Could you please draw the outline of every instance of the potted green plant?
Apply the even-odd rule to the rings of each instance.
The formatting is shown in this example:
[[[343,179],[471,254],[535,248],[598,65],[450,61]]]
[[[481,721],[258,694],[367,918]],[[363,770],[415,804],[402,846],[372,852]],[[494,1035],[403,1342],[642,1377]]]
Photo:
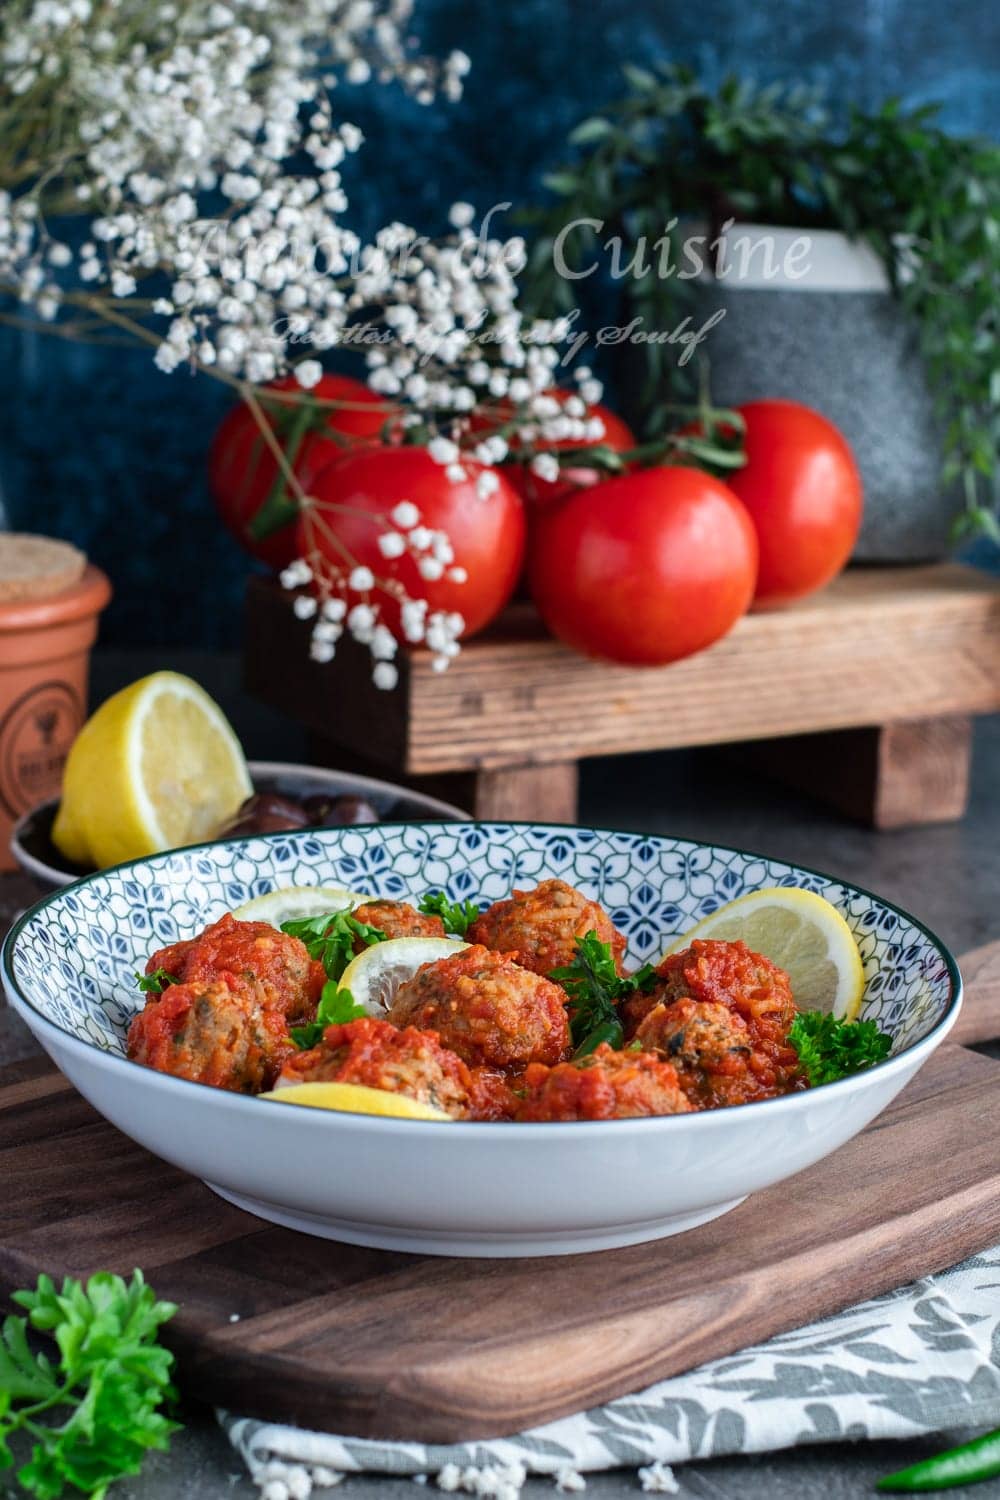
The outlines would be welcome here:
[[[696,367],[691,344],[708,360],[713,398],[728,407],[758,397],[789,397],[819,408],[843,430],[855,450],[866,486],[866,519],[856,555],[865,560],[915,560],[940,556],[956,536],[985,533],[1000,540],[995,510],[1000,422],[1000,373],[997,332],[1000,285],[1000,145],[947,135],[936,123],[934,106],[906,110],[894,100],[833,125],[812,91],[779,85],[762,88],[732,77],[713,92],[687,68],[665,63],[654,71],[629,67],[627,95],[575,129],[575,158],[544,180],[557,201],[530,214],[535,226],[531,291],[542,306],[569,309],[612,283],[619,298],[619,334],[607,337],[621,349],[622,397],[651,435],[665,426],[671,404]],[[634,378],[640,350],[644,379]]]

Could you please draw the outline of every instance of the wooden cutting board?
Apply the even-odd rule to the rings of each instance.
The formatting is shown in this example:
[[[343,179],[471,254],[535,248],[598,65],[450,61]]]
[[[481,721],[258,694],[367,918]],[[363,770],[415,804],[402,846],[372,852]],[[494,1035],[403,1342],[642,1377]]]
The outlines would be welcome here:
[[[49,1275],[142,1267],[158,1294],[181,1304],[165,1334],[179,1356],[179,1380],[186,1393],[245,1413],[358,1436],[444,1442],[505,1434],[608,1400],[932,1272],[1000,1239],[1000,1063],[949,1042],[935,1055],[897,1101],[861,1135],[817,1166],[679,1237],[605,1253],[550,1259],[468,1261],[370,1251],[273,1228],[221,1201],[197,1181],[157,1160],[104,1122],[44,1059],[23,1063],[0,1073],[0,1295]],[[1000,943],[969,956],[963,965],[971,992],[959,1039],[983,1040],[1000,1031]]]

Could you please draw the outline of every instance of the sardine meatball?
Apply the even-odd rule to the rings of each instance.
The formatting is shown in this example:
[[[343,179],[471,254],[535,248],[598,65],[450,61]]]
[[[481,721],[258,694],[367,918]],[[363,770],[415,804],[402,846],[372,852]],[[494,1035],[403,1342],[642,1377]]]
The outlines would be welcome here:
[[[666,957],[656,971],[661,980],[653,989],[632,997],[622,1008],[626,1034],[633,1038],[644,1017],[661,1004],[668,1005],[685,998],[727,1006],[746,1022],[753,1046],[779,1072],[796,1066],[796,1054],[786,1041],[796,1013],[789,975],[761,954],[752,952],[745,942],[706,942],[697,938],[690,947]]]
[[[231,989],[248,990],[263,1008],[280,1012],[292,1026],[312,1019],[325,978],[321,965],[312,961],[303,943],[265,922],[242,922],[227,914],[194,939],[169,946],[153,954],[146,966],[147,975],[162,968],[183,984],[223,980]]]
[[[747,1102],[766,1095],[752,1070],[752,1045],[746,1022],[727,1006],[684,998],[667,1005],[660,1004],[647,1014],[636,1032],[635,1039],[645,1051],[656,1053],[673,1063],[681,1086],[694,1108],[707,1108]]]
[[[352,914],[355,919],[384,932],[387,939],[410,937],[444,938],[447,934],[440,916],[423,914],[407,902],[387,900],[372,900],[356,908]],[[359,938],[355,944],[355,951],[360,952],[366,944]]]
[[[467,1066],[456,1054],[446,1049],[437,1034],[409,1027],[398,1029],[385,1020],[366,1017],[326,1028],[318,1046],[289,1058],[278,1080],[278,1088],[294,1084],[318,1082],[348,1083],[408,1096],[459,1118],[468,1117],[474,1081]]]
[[[600,940],[610,945],[616,965],[620,971],[626,938],[616,930],[602,907],[562,880],[553,878],[543,881],[532,891],[515,891],[510,898],[495,903],[474,920],[467,931],[468,940],[501,952],[514,954],[521,966],[547,977],[555,969],[571,963],[576,956],[578,939],[593,931]]]
[[[171,985],[160,995],[151,999],[131,1023],[126,1046],[129,1058],[144,1065],[186,1079],[237,1092],[254,1094],[271,1087],[292,1047],[282,1014],[264,1009],[244,993],[235,992],[221,979]]]
[[[424,965],[398,991],[387,1017],[394,1025],[436,1031],[444,1044],[471,1065],[497,1069],[521,1068],[534,1061],[552,1064],[566,1056],[571,1041],[563,991],[558,986],[514,962],[512,955],[495,952],[475,944],[446,959]]]
[[[690,1112],[692,1107],[682,1088],[673,1065],[650,1053],[628,1050],[617,1052],[604,1043],[590,1056],[575,1062],[565,1062],[551,1068],[532,1064],[524,1074],[525,1096],[514,1118],[523,1122],[580,1121],[680,1114]]]

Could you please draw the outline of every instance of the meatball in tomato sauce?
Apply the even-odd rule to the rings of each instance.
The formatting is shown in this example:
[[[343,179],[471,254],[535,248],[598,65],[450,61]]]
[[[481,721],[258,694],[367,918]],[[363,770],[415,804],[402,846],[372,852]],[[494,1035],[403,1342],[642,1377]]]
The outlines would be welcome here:
[[[246,992],[263,1008],[281,1013],[292,1026],[312,1019],[326,975],[321,965],[311,960],[303,942],[264,922],[242,922],[227,914],[196,938],[156,951],[146,964],[147,975],[161,968],[183,984],[222,980],[231,989]]]
[[[373,900],[364,903],[353,911],[352,916],[358,921],[383,932],[387,939],[414,937],[443,938],[447,936],[441,916],[423,914],[407,902],[387,900]],[[366,945],[359,937],[355,943],[355,951],[360,953]]]
[[[695,940],[688,948],[666,957],[657,968],[658,984],[626,1002],[622,1009],[627,1036],[634,1036],[645,1017],[659,1004],[669,1005],[682,998],[726,1006],[746,1023],[752,1047],[759,1056],[765,1086],[781,1090],[797,1067],[797,1053],[787,1044],[788,1033],[796,1014],[789,976],[765,957],[750,950],[742,941],[728,942]]]
[[[625,937],[616,930],[603,908],[561,879],[544,880],[532,891],[515,891],[509,899],[496,902],[470,924],[467,935],[469,941],[501,952],[514,954],[521,966],[547,977],[555,969],[572,963],[577,953],[577,940],[593,931],[602,942],[608,943],[619,972],[625,948]]]
[[[515,963],[511,955],[494,952],[481,945],[473,945],[448,958],[422,966],[413,977],[401,984],[387,1018],[394,1024],[433,1031],[469,1065],[497,1069],[524,1068],[529,1062],[556,1063],[566,1055],[571,1041],[563,991],[551,981]]]
[[[684,997],[668,1005],[658,1004],[645,1016],[634,1036],[644,1051],[661,1055],[675,1066],[681,1088],[694,1108],[703,1109],[750,1102],[782,1091],[771,1078],[771,1063],[755,1049],[749,1028],[743,1018],[727,1006],[714,1002],[703,1002]]]
[[[267,1010],[231,988],[221,979],[171,985],[160,995],[147,1001],[145,1008],[132,1020],[127,1039],[127,1055],[134,1061],[172,1075],[232,1091],[254,1094],[271,1087],[292,1047],[282,1014]]]
[[[399,1029],[384,1020],[367,1017],[327,1028],[318,1046],[289,1058],[278,1080],[278,1088],[295,1084],[321,1082],[348,1083],[408,1096],[459,1118],[468,1116],[475,1081],[466,1065],[457,1055],[443,1046],[437,1034],[410,1027]]]
[[[590,1057],[549,1068],[535,1064],[527,1068],[523,1081],[525,1096],[514,1118],[523,1122],[598,1120],[690,1113],[692,1107],[684,1092],[673,1065],[652,1054],[631,1050],[617,1052],[602,1043]]]

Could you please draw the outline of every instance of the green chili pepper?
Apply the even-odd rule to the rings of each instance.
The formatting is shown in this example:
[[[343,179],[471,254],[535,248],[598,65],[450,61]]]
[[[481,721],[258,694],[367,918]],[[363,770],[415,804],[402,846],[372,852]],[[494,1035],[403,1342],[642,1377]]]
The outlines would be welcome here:
[[[881,1491],[895,1491],[918,1492],[938,1490],[977,1482],[1000,1475],[1000,1431],[994,1431],[878,1480],[876,1488]]]

